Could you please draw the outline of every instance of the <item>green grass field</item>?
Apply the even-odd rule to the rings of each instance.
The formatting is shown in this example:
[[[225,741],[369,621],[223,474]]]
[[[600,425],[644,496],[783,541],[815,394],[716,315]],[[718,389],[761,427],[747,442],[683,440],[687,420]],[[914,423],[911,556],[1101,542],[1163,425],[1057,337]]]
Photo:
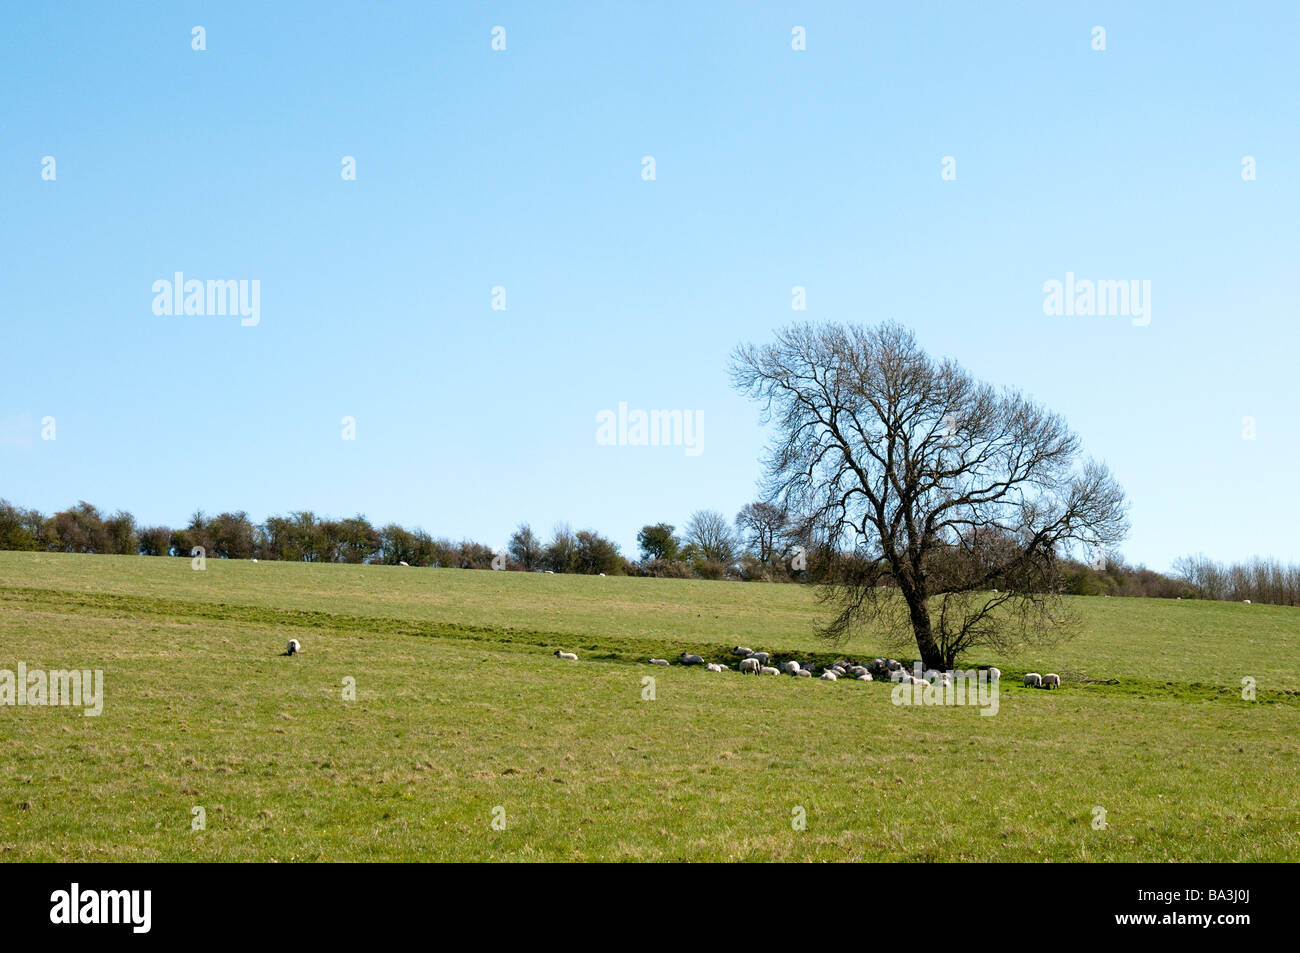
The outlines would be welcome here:
[[[740,675],[644,664],[650,654],[672,658],[685,649],[720,658],[736,642],[801,657],[872,656],[884,649],[867,635],[834,650],[812,635],[821,610],[810,591],[793,586],[352,566],[210,561],[197,573],[188,559],[0,553],[0,668],[103,669],[104,714],[87,718],[76,708],[0,706],[0,858],[8,860],[1010,860],[1300,860],[1300,609],[1236,604],[1093,598],[1073,601],[1084,623],[1079,637],[1052,650],[1013,658],[975,655],[966,664],[998,664],[1008,676],[996,717],[972,709],[893,706],[888,685]],[[1059,693],[1024,689],[1009,678],[1030,669],[1063,674]],[[280,655],[291,636],[304,643],[299,658]],[[1258,680],[1255,701],[1240,697],[1246,676]],[[553,657],[556,647],[579,652],[576,664]],[[205,810],[206,830],[191,829],[195,807]],[[643,700],[644,676],[655,678],[655,700]],[[343,700],[344,680],[355,679],[356,700]],[[1095,807],[1105,808],[1105,828],[1093,827]]]

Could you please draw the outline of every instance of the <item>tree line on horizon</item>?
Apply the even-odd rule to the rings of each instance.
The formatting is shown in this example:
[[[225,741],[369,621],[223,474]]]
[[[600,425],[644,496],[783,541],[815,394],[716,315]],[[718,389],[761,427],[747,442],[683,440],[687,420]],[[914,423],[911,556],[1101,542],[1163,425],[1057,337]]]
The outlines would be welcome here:
[[[124,509],[107,515],[85,500],[50,516],[0,500],[0,550],[123,555],[190,557],[200,548],[207,558],[393,565],[440,568],[492,569],[494,557],[504,570],[772,582],[823,582],[827,560],[806,524],[768,502],[747,503],[732,521],[713,509],[694,512],[681,532],[667,521],[643,526],[637,535],[639,554],[634,560],[624,557],[617,543],[594,530],[574,530],[562,523],[544,540],[526,522],[516,527],[503,551],[473,540],[456,541],[392,523],[377,527],[361,514],[345,519],[322,518],[309,511],[296,511],[255,524],[244,510],[209,516],[197,510],[184,527],[142,526]],[[1170,575],[1127,563],[1113,554],[1100,566],[1063,558],[1064,594],[1165,598],[1199,598],[1300,606],[1300,565],[1257,557],[1244,563],[1222,564],[1201,555],[1180,558]]]

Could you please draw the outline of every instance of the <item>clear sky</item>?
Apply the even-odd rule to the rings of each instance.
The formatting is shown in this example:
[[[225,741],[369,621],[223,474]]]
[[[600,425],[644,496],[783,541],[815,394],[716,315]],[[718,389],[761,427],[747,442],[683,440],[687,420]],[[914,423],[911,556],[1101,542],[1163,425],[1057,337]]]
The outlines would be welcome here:
[[[764,436],[755,407],[729,388],[728,352],[794,320],[903,321],[931,353],[953,357],[983,379],[1020,388],[1067,418],[1091,453],[1109,464],[1133,501],[1126,558],[1165,570],[1178,555],[1300,557],[1300,512],[1289,502],[1300,466],[1300,267],[1300,7],[1293,3],[563,3],[259,4],[7,4],[0,16],[0,321],[0,496],[50,512],[83,498],[150,523],[182,524],[194,509],[356,514],[501,546],[520,520],[547,534],[558,520],[606,532],[634,556],[637,528],[709,507],[731,515],[754,496]],[[259,324],[245,327],[237,316],[154,315],[154,281],[185,277],[259,281]],[[702,412],[702,449],[597,445],[596,415],[619,406]],[[1044,282],[1075,279],[1151,281],[1149,324],[1119,315],[1045,315]],[[806,312],[792,310],[792,287],[806,287]],[[805,27],[806,50],[792,50],[793,27]],[[505,27],[505,51],[493,51],[493,27]],[[355,440],[343,440],[342,417],[355,417]],[[343,179],[343,156],[355,157],[356,180]],[[1093,27],[1105,27],[1105,51],[1093,50]],[[42,440],[43,417],[55,418],[55,440]],[[1255,158],[1255,180],[1243,180],[1243,156]]]

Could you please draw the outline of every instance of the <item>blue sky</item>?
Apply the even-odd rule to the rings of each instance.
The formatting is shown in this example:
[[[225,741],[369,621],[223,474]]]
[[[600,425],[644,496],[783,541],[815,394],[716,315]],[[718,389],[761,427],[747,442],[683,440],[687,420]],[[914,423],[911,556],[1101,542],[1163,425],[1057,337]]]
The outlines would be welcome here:
[[[334,4],[9,5],[0,22],[0,272],[5,356],[0,374],[0,496],[50,512],[83,498],[150,523],[182,523],[195,508],[366,516],[500,545],[520,520],[545,533],[559,520],[609,533],[633,556],[638,527],[710,507],[731,515],[754,496],[764,435],[756,408],[728,386],[729,351],[794,320],[903,321],[931,353],[954,357],[982,379],[1019,388],[1068,418],[1091,454],[1109,463],[1133,502],[1126,558],[1163,570],[1181,554],[1299,556],[1300,516],[1286,498],[1300,464],[1297,231],[1300,220],[1300,9],[1291,3],[1215,4]],[[244,328],[236,316],[155,316],[152,285],[179,270],[190,278],[259,280],[260,324]],[[597,446],[596,413],[619,406],[702,411],[704,448]],[[1150,280],[1152,320],[1043,314],[1044,281],[1078,278]],[[793,286],[807,288],[807,311],[791,310]],[[342,180],[342,156],[356,157],[356,181]],[[806,28],[807,50],[791,50],[793,26]],[[493,286],[506,288],[506,310],[491,309]],[[1257,179],[1242,180],[1242,157],[1255,157]],[[1106,28],[1106,50],[1092,50],[1092,27]],[[356,418],[356,440],[342,440],[342,417]],[[43,156],[56,158],[55,181],[41,179]],[[206,50],[191,49],[193,26],[205,27]],[[55,417],[56,440],[41,440],[43,417]],[[943,156],[956,159],[956,180],[941,179]],[[642,156],[654,156],[656,179],[642,180]],[[506,28],[506,50],[490,48],[496,25]]]

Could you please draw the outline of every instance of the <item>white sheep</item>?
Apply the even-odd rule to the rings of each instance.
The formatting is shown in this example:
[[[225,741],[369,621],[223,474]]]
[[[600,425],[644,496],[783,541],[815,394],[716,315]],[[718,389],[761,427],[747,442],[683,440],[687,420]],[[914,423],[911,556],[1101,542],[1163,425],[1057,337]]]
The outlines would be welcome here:
[[[867,667],[860,665],[855,665],[850,668],[849,671],[854,677],[859,677],[870,673]]]
[[[684,652],[683,652],[679,658],[680,663],[684,665],[698,665],[703,664],[703,660],[701,656]]]
[[[797,677],[811,677],[812,673],[806,669],[801,668],[794,671],[793,675]]]
[[[258,563],[259,560],[255,557],[251,559],[252,564],[253,563]]]
[[[649,659],[649,664],[664,666],[668,666],[669,662],[664,659],[653,658]]]
[[[764,675],[779,675],[780,671],[778,668],[770,666],[762,666],[760,670],[759,674]]]
[[[296,639],[291,639],[288,641],[286,655],[293,656],[299,654],[301,649],[300,642]]]
[[[1027,673],[1024,677],[1024,685],[1027,687],[1040,687],[1042,682],[1042,676],[1038,673]]]
[[[836,681],[838,677],[831,671],[826,671],[820,676],[820,680]]]
[[[800,664],[796,661],[791,660],[780,663],[780,670],[788,674],[795,675],[800,669]]]
[[[740,673],[749,673],[758,674],[762,667],[759,661],[756,657],[751,656],[741,661],[738,666]]]
[[[874,679],[870,673],[864,673],[856,676],[856,680],[871,682]]]
[[[1244,604],[1248,605],[1252,604],[1250,599],[1244,599],[1243,602]]]
[[[1050,673],[1043,676],[1042,683],[1042,687],[1047,689],[1060,688],[1061,680],[1059,674]]]
[[[410,568],[409,567],[409,563],[405,561],[399,561],[399,566],[406,567]]]
[[[712,672],[719,672],[723,671],[723,667],[721,665],[714,663],[708,663],[706,666],[706,670]]]
[[[735,646],[732,650],[733,654],[743,658],[753,654],[753,650],[747,647],[741,646]]]
[[[576,661],[578,657],[575,653],[568,652],[564,652],[560,650],[556,650],[554,654],[556,657],[567,660]]]
[[[987,671],[987,677],[989,682],[995,682],[1000,680],[1002,674],[999,668],[991,667]]]
[[[758,651],[756,652],[752,652],[749,657],[756,659],[760,662],[760,665],[765,666],[769,664],[771,657],[769,653],[764,651]]]

